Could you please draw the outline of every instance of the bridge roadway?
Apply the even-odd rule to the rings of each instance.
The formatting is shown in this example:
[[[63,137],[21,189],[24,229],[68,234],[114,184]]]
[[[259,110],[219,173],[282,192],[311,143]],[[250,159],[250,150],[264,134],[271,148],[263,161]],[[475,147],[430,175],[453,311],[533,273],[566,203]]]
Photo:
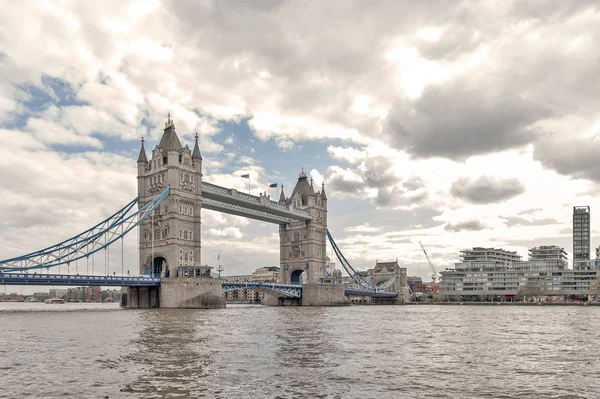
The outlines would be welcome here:
[[[80,286],[84,285],[95,286],[132,286],[155,287],[160,286],[160,278],[155,278],[148,276],[117,276],[111,275],[107,276],[89,275],[42,274],[20,273],[0,273],[0,285],[63,285]]]
[[[4,273],[0,272],[0,285],[40,285],[101,286],[158,287],[161,283],[161,278],[146,276],[119,276],[111,275],[107,276],[89,275],[41,274],[19,273]],[[223,292],[242,289],[256,289],[291,298],[300,298],[302,294],[302,285],[288,284],[279,284],[260,282],[232,282],[222,281]],[[345,295],[368,296],[378,298],[393,298],[397,297],[397,293],[361,289],[350,287],[345,287]]]

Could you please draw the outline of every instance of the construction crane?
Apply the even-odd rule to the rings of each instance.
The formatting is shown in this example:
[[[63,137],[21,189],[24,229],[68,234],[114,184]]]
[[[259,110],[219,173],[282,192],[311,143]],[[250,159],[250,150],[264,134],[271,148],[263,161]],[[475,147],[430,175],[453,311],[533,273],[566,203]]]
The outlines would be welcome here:
[[[433,283],[436,283],[438,273],[430,260],[426,251],[424,247],[420,241],[419,242],[419,243],[422,249],[431,268],[432,272],[431,278]]]

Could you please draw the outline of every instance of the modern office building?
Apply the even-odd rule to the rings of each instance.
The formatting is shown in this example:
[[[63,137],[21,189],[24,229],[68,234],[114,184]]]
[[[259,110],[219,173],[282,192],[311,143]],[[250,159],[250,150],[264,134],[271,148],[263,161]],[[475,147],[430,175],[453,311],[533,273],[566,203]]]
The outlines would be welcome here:
[[[568,263],[567,257],[567,253],[564,249],[560,247],[555,245],[549,246],[542,246],[531,248],[529,250],[529,261],[559,261],[567,265]]]
[[[553,297],[571,295],[583,296],[588,295],[600,295],[600,286],[597,279],[599,272],[600,261],[594,260],[580,261],[581,268],[576,270],[567,268],[566,253],[563,248],[552,246],[544,246],[529,249],[530,259],[522,262],[518,256],[512,256],[519,261],[507,261],[496,256],[489,256],[465,257],[470,260],[456,263],[454,269],[447,269],[442,273],[441,294],[459,300],[466,298],[481,299],[505,299],[538,296],[548,296]],[[466,259],[462,254],[474,252],[481,253],[483,248],[473,248],[473,250],[461,251],[461,260]],[[506,251],[499,249],[493,249],[497,253],[501,253],[503,258]]]
[[[502,249],[490,248],[475,247],[470,250],[466,250],[460,251],[460,258],[463,263],[472,262],[483,262],[504,263],[508,263],[521,261],[522,257],[514,251],[507,251]]]
[[[590,256],[590,206],[575,206],[573,209],[573,269],[580,269],[585,268],[585,265],[589,264]]]

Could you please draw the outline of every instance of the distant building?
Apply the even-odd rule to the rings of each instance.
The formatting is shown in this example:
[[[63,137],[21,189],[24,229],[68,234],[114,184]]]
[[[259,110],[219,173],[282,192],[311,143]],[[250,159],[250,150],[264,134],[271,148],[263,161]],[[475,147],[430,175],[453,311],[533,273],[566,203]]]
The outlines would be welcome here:
[[[276,283],[278,280],[280,268],[276,266],[269,266],[265,267],[257,268],[252,274],[251,280],[261,282],[269,282]],[[264,292],[248,289],[246,292],[246,298],[249,302],[254,303],[259,302],[263,300],[265,296]]]
[[[558,261],[564,263],[566,266],[568,263],[567,256],[567,252],[561,247],[554,245],[549,246],[542,246],[531,248],[529,250],[529,260],[532,261]]]
[[[49,298],[49,293],[47,292],[38,292],[33,294],[33,299],[34,297],[36,301],[38,301],[42,302]]]
[[[280,268],[276,266],[270,266],[258,268],[252,273],[251,278],[252,281],[276,282],[279,274]]]
[[[590,206],[575,206],[573,209],[573,269],[579,269],[584,268],[587,262],[590,258]]]
[[[227,302],[230,303],[247,302],[246,293],[247,289],[241,289],[229,291],[224,294]],[[251,281],[252,275],[235,275],[233,276],[224,276],[220,279],[224,282],[246,282]]]
[[[441,290],[441,288],[440,283],[427,282],[429,283],[419,283],[413,284],[412,291],[412,293],[417,294],[417,293],[426,294],[438,294]]]
[[[49,289],[49,298],[57,298],[64,299],[65,293],[66,295],[67,289],[65,288],[59,288],[57,289]]]
[[[509,263],[521,261],[523,258],[514,251],[508,251],[501,249],[491,248],[475,247],[470,250],[466,250],[460,251],[461,263],[478,262],[505,263]]]
[[[552,246],[543,246],[529,249],[530,261],[509,261],[483,256],[475,258],[469,257],[470,261],[457,263],[454,269],[447,269],[442,273],[441,294],[461,300],[465,298],[478,299],[507,299],[521,297],[557,296],[574,295],[597,295],[595,286],[598,278],[597,272],[600,261],[580,261],[581,269],[573,270],[567,268],[566,253],[563,248]],[[495,252],[508,252],[499,249]],[[517,255],[513,259],[521,259]]]
[[[417,276],[408,276],[407,279],[407,283],[410,289],[414,294],[415,290],[415,286],[418,285],[422,285],[423,283],[422,278]]]

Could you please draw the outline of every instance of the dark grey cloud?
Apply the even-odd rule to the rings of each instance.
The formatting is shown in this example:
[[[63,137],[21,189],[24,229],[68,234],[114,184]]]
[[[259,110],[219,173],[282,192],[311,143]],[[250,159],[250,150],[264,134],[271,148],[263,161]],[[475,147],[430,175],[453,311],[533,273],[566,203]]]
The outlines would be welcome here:
[[[351,180],[340,173],[339,169],[334,168],[330,168],[328,172],[329,176],[328,181],[332,189],[348,193],[357,193],[366,188],[384,189],[388,189],[394,186],[403,179],[395,174],[393,168],[393,159],[385,157],[371,157],[362,162],[356,170],[351,171],[360,180]]]
[[[515,178],[510,178],[504,179],[491,176],[482,176],[474,180],[468,177],[463,177],[454,182],[451,187],[451,194],[456,197],[475,204],[485,204],[504,201],[519,195],[525,192],[525,187],[521,181]]]
[[[399,206],[424,205],[424,203],[429,197],[428,192],[424,191],[413,194],[406,193],[408,192],[397,187],[392,188],[394,189],[380,188],[374,202],[380,207]]]
[[[474,219],[472,220],[468,220],[455,223],[447,223],[444,229],[447,231],[455,232],[466,231],[479,231],[488,227],[479,220]]]
[[[551,115],[550,109],[528,100],[506,88],[496,92],[488,90],[484,86],[470,87],[470,82],[453,81],[444,85],[428,86],[420,97],[414,101],[398,100],[392,107],[384,125],[385,136],[392,146],[405,150],[417,157],[433,157],[438,156],[454,159],[463,159],[473,155],[495,152],[521,146],[533,141],[537,135],[534,123]]]
[[[367,189],[377,189],[377,194],[375,198],[375,203],[379,206],[383,207],[406,206],[423,202],[429,197],[426,191],[414,193],[414,191],[424,187],[424,183],[421,179],[417,177],[410,179],[406,182],[408,189],[406,190],[398,185],[402,181],[402,177],[398,176],[394,170],[394,159],[387,157],[371,157],[362,162],[355,170],[351,170],[352,174],[348,173],[343,173],[339,167],[331,167],[328,171],[329,177],[327,178],[328,184],[333,190],[338,192],[367,196]]]
[[[542,226],[556,224],[560,224],[560,222],[553,218],[534,219],[532,220],[520,217],[501,217],[506,220],[506,225],[510,227],[511,226]]]
[[[343,175],[338,174],[327,179],[328,187],[334,191],[338,191],[343,193],[347,193],[354,194],[360,192],[365,186],[363,182],[359,181],[346,179]]]
[[[384,157],[374,157],[372,158],[367,158],[359,169],[359,173],[366,185],[373,188],[380,188],[389,187],[395,184],[402,179],[396,175],[393,170],[393,159]]]
[[[542,165],[564,175],[591,180],[595,182],[600,182],[600,169],[599,165],[600,143],[600,137],[586,138],[575,138],[567,136],[560,138],[553,138],[537,143],[534,149],[534,158],[542,163]]]

